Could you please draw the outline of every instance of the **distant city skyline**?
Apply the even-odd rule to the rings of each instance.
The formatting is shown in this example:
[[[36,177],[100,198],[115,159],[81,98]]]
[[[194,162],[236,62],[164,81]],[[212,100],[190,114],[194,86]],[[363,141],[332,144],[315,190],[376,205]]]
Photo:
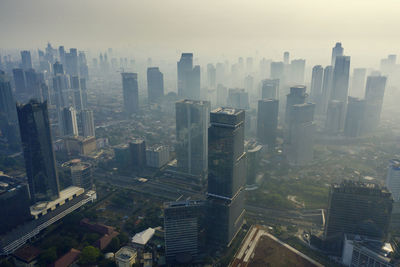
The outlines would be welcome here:
[[[138,56],[144,53],[160,57],[174,58],[178,54],[190,50],[204,60],[217,56],[233,57],[238,55],[257,56],[275,59],[281,59],[283,52],[288,51],[297,58],[309,58],[308,66],[317,64],[328,65],[330,61],[330,48],[332,43],[341,42],[345,45],[345,53],[352,56],[353,66],[369,65],[378,66],[380,58],[387,54],[398,53],[400,39],[394,34],[400,21],[396,11],[400,9],[400,2],[394,0],[372,1],[348,1],[340,0],[332,2],[307,0],[303,1],[269,1],[253,0],[244,2],[232,0],[210,1],[181,1],[177,0],[151,1],[97,1],[89,0],[82,2],[75,1],[61,2],[47,0],[31,1],[20,1],[2,0],[0,14],[0,33],[8,38],[3,38],[1,48],[9,48],[32,49],[43,46],[44,39],[57,45],[62,44],[69,47],[78,47],[104,50],[109,47],[126,51]]]

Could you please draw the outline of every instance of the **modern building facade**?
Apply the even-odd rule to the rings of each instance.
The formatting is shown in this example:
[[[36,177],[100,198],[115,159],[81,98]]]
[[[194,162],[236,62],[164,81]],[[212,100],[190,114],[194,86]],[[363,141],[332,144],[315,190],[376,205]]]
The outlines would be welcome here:
[[[264,99],[258,101],[257,124],[257,137],[260,142],[269,146],[267,147],[272,149],[275,145],[277,133],[278,119],[279,105],[279,101],[275,99]]]
[[[333,70],[332,85],[331,89],[330,100],[338,100],[343,102],[346,103],[348,95],[349,78],[350,64],[350,57],[348,56],[336,56],[336,59]]]
[[[290,88],[290,92],[287,96],[286,101],[285,122],[287,125],[288,123],[289,125],[291,116],[292,106],[298,104],[304,104],[308,96],[306,93],[306,86],[295,86]]]
[[[228,94],[227,106],[238,109],[249,109],[249,99],[248,92],[247,92],[243,89],[236,88],[232,89],[229,89]]]
[[[367,132],[371,132],[377,129],[379,125],[383,103],[384,96],[387,78],[379,75],[380,76],[368,76],[367,79],[365,95],[365,114],[366,118],[364,127],[365,126],[364,130]]]
[[[354,234],[367,236],[383,240],[387,237],[392,210],[393,200],[391,193],[387,189],[379,187],[378,185],[351,181],[345,181],[340,184],[333,184],[330,189],[328,209],[325,231],[325,238],[341,237],[345,234]]]
[[[139,111],[139,101],[138,86],[137,73],[129,73],[123,72],[125,73],[121,73],[122,77],[123,97],[123,107],[125,114],[129,116]]]
[[[147,69],[147,78],[148,96],[148,100],[150,103],[154,103],[160,100],[164,95],[164,81],[163,74],[159,69],[158,67],[151,67]]]
[[[278,99],[279,95],[279,79],[264,79],[266,80],[262,80],[261,93],[261,98],[264,99]]]
[[[246,164],[247,158],[244,149],[244,133],[245,113],[243,110],[228,108],[219,108],[212,111],[210,115],[210,119],[211,125],[209,129],[209,155],[208,159],[209,163],[208,182],[208,199],[209,205],[207,214],[208,220],[208,239],[210,243],[219,246],[229,246],[236,235],[242,226],[245,212],[244,205],[244,194],[243,189],[246,182]]]
[[[42,103],[32,100],[28,103],[23,105],[18,105],[17,108],[22,146],[24,155],[26,170],[31,198],[33,203],[40,201],[47,201],[55,199],[59,196],[59,184],[55,161],[55,157],[52,145],[52,141],[47,106],[47,102]]]
[[[200,100],[200,66],[197,65],[193,67],[193,53],[182,53],[180,61],[177,62],[178,86],[178,96],[181,98],[185,98],[195,100]]]
[[[345,115],[343,114],[345,111],[345,104],[343,101],[335,100],[331,100],[328,105],[327,112],[327,114],[325,124],[325,132],[329,133],[330,134],[336,134],[340,133],[344,126],[345,122],[344,123]]]
[[[365,116],[365,100],[353,97],[349,97],[348,99],[348,103],[345,123],[344,130],[344,135],[348,137],[357,137],[362,135],[363,133],[364,124]]]
[[[206,101],[181,100],[176,103],[176,141],[177,141],[175,150],[178,163],[178,168],[180,171],[194,175],[204,175],[207,171],[208,167],[208,163],[207,159],[208,155],[208,133],[207,131],[209,123],[210,102]]]
[[[67,108],[63,108],[60,112],[59,120],[59,124],[60,134],[63,136],[78,136],[78,131],[77,116],[76,111],[73,107],[69,107]]]
[[[145,140],[141,139],[133,139],[129,144],[130,156],[131,162],[131,166],[135,169],[141,169],[145,167],[146,165],[146,145]]]

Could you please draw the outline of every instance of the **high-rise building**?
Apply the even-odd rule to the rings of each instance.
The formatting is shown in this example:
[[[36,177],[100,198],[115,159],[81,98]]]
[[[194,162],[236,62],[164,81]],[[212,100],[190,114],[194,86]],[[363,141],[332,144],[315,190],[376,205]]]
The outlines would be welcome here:
[[[131,161],[131,165],[133,169],[137,169],[139,170],[145,167],[146,167],[146,145],[145,140],[141,139],[134,139],[129,143],[130,157]]]
[[[224,86],[222,84],[218,84],[217,89],[217,106],[226,106],[227,104],[228,93],[228,89]]]
[[[285,75],[284,74],[285,66],[283,62],[271,62],[270,71],[270,78],[273,79],[279,79],[282,84],[282,82],[283,80]]]
[[[207,78],[208,86],[212,88],[215,88],[216,86],[216,69],[213,64],[208,64],[207,67]]]
[[[53,65],[53,74],[55,75],[59,74],[63,75],[64,73],[63,65],[60,62],[56,61]]]
[[[33,68],[32,62],[31,55],[30,51],[24,50],[25,51],[21,51],[21,53],[22,65],[21,65],[24,70],[28,70]]]
[[[353,96],[362,97],[364,96],[365,85],[366,75],[366,69],[364,68],[354,68],[353,73],[351,89],[351,92]]]
[[[202,237],[202,230],[205,226],[204,222],[206,205],[206,201],[192,200],[185,201],[169,202],[164,203],[164,219],[165,241],[165,247],[166,259],[169,264],[177,263],[180,264],[184,264],[197,259],[199,255],[204,247],[204,237]]]
[[[53,88],[55,101],[55,105],[56,105],[58,109],[61,109],[68,106],[69,102],[69,98],[68,95],[67,90],[69,87],[69,80],[67,75],[64,75],[58,74],[53,77]]]
[[[59,57],[61,64],[65,64],[65,50],[64,46],[59,46],[58,53],[59,51]]]
[[[297,60],[292,60],[290,66],[290,82],[294,84],[304,84],[305,66],[305,60],[303,59],[295,59]]]
[[[66,66],[65,67],[66,73],[72,76],[76,76],[79,75],[79,68],[78,53],[76,48],[70,48],[69,53],[65,53],[65,64],[62,64]]]
[[[341,101],[335,100],[333,100],[329,102],[327,110],[327,114],[325,124],[325,131],[330,134],[338,134],[343,129],[345,116],[343,113],[345,112],[345,108],[344,107],[345,103]]]
[[[336,58],[339,56],[343,56],[344,49],[343,48],[341,43],[339,42],[338,42],[334,45],[336,46],[332,48],[332,54],[331,61],[331,65],[334,66],[336,62]]]
[[[91,166],[91,164],[87,162],[82,162],[80,161],[70,165],[70,171],[72,180],[72,184],[75,186],[80,187],[85,189],[85,191],[92,190],[93,190],[92,164]]]
[[[18,105],[17,108],[22,146],[24,154],[27,177],[28,177],[29,189],[32,202],[53,200],[59,197],[59,184],[55,161],[55,156],[53,150],[47,106],[47,102],[42,103],[32,100],[30,102],[24,105]]]
[[[306,93],[306,86],[295,86],[290,88],[290,92],[287,96],[286,100],[286,104],[285,119],[286,124],[289,124],[291,115],[292,107],[293,105],[298,104],[304,104],[308,95]]]
[[[13,76],[16,92],[17,95],[25,94],[26,92],[26,86],[25,75],[24,70],[20,68],[15,68],[17,69],[13,69]]]
[[[341,237],[345,234],[353,234],[362,235],[379,239],[384,239],[387,237],[392,210],[393,200],[391,193],[384,188],[382,188],[377,185],[351,181],[345,181],[340,184],[333,184],[330,189],[327,215],[325,231],[325,238]]]
[[[400,160],[398,159],[393,159],[389,161],[389,163],[388,170],[386,180],[386,185],[388,189],[391,193],[394,201],[396,203],[400,203]]]
[[[260,142],[268,145],[268,148],[273,148],[275,145],[277,133],[279,104],[279,101],[275,99],[264,99],[258,101],[257,124],[257,137]]]
[[[131,115],[139,111],[139,99],[138,88],[137,73],[121,73],[122,77],[123,97],[124,106],[124,111],[127,115]]]
[[[178,96],[182,98],[186,98],[196,100],[200,99],[200,66],[193,66],[193,53],[182,53],[180,61],[177,62],[178,84]]]
[[[86,79],[84,78],[80,78],[81,95],[82,97],[82,109],[87,109],[88,107],[87,89],[86,84]]]
[[[253,92],[254,84],[254,77],[250,75],[247,75],[244,80],[245,90],[249,93],[251,94]]]
[[[330,100],[337,100],[342,101],[346,103],[348,95],[349,78],[350,62],[350,57],[348,56],[336,56],[336,59],[333,72],[331,92],[330,96]]]
[[[232,89],[229,89],[228,94],[228,98],[227,103],[229,107],[240,109],[249,109],[249,101],[248,92],[247,92],[243,89],[236,88]]]
[[[83,51],[79,51],[78,59],[79,61],[79,76],[85,78],[87,81],[89,78],[89,72],[86,57],[85,53]]]
[[[151,104],[152,103],[159,101],[164,95],[164,86],[163,73],[161,72],[160,71],[158,67],[151,67],[147,69],[147,78],[148,96],[148,100]]]
[[[332,66],[326,66],[324,69],[323,79],[322,92],[322,97],[321,102],[320,109],[318,109],[318,114],[321,115],[326,115],[327,107],[329,102],[331,91],[333,74],[333,70]]]
[[[225,82],[225,68],[223,63],[217,63],[216,66],[216,83],[217,85],[222,84]]]
[[[261,94],[261,98],[264,99],[278,99],[279,93],[279,79],[264,79],[266,80],[262,80]]]
[[[246,180],[246,164],[247,158],[244,149],[244,134],[245,112],[241,110],[229,108],[219,108],[212,111],[210,115],[210,119],[211,125],[209,129],[209,155],[208,160],[209,164],[208,181],[208,197],[209,205],[207,214],[208,220],[208,227],[207,232],[209,243],[221,246],[230,246],[233,239],[239,231],[242,226],[245,212],[244,205],[244,194],[243,190]]]
[[[368,76],[367,79],[365,98],[366,105],[365,108],[365,115],[367,119],[365,120],[364,131],[369,132],[374,131],[379,126],[384,96],[387,77],[378,75],[380,76]]]
[[[311,103],[305,103],[301,104],[296,104],[291,106],[291,110],[289,120],[288,135],[285,142],[285,147],[287,158],[290,164],[295,165],[304,165],[312,161],[314,155],[313,148],[314,144],[315,124],[313,121],[314,117],[315,108],[315,104]]]
[[[64,136],[78,136],[78,130],[77,117],[76,110],[72,107],[65,107],[67,108],[63,108],[60,112],[59,122],[60,134]]]
[[[286,65],[290,64],[289,63],[289,59],[290,55],[288,51],[285,51],[283,55],[283,63]]]
[[[93,115],[93,111],[91,110],[86,109],[79,112],[78,117],[79,117],[78,122],[78,130],[80,135],[84,137],[93,136],[95,136],[95,129]]]
[[[207,131],[209,122],[210,102],[206,101],[181,100],[176,103],[176,138],[177,143],[175,148],[178,164],[178,169],[183,172],[195,175],[203,175],[207,172],[208,166],[207,158],[208,156],[208,135]]]
[[[365,117],[365,100],[353,97],[349,97],[348,99],[348,103],[345,123],[344,130],[344,135],[348,137],[356,137],[361,136],[363,132],[363,128]]]
[[[0,71],[0,113],[4,113],[6,115],[8,122],[17,122],[17,114],[15,105],[16,103],[13,94],[9,78],[4,72]]]
[[[317,65],[313,67],[312,72],[311,86],[310,95],[312,100],[318,104],[319,104],[322,93],[323,77],[323,68],[321,65]]]
[[[73,103],[76,110],[79,111],[83,109],[82,93],[81,89],[80,80],[79,76],[70,76],[70,80],[71,90],[73,93]]]

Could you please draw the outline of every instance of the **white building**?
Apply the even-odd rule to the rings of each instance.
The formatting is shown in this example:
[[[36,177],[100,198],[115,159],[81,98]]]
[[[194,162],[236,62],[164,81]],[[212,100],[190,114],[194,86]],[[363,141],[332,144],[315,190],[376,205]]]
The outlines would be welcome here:
[[[170,155],[169,147],[160,145],[157,145],[146,149],[146,162],[148,167],[157,168],[159,168],[163,166],[168,163]]]
[[[149,228],[145,230],[136,234],[135,235],[132,239],[132,245],[135,247],[144,247],[153,236],[155,232],[156,231],[152,228]]]
[[[115,261],[118,266],[119,267],[130,267],[134,264],[136,263],[137,256],[137,252],[134,248],[126,246],[125,246],[116,252],[115,257]]]

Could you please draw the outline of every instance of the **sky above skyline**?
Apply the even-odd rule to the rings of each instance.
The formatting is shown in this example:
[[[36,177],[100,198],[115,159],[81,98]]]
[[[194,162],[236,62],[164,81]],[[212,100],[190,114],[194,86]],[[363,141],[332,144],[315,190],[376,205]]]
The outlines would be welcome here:
[[[289,50],[293,58],[305,58],[311,63],[329,64],[331,49],[336,41],[342,41],[346,55],[352,56],[353,65],[369,64],[377,66],[379,59],[391,53],[398,54],[400,46],[400,37],[397,33],[400,20],[398,13],[400,9],[400,1],[396,0],[300,0],[139,0],[71,0],[67,1],[55,0],[0,0],[0,20],[1,48],[31,49],[45,46],[48,40],[56,46],[61,45],[83,49],[104,49],[108,47],[129,51],[134,54],[144,53],[157,56],[174,57],[182,51],[191,51],[200,56],[208,57],[237,56],[252,56],[256,54],[277,60],[281,59],[282,51]]]

